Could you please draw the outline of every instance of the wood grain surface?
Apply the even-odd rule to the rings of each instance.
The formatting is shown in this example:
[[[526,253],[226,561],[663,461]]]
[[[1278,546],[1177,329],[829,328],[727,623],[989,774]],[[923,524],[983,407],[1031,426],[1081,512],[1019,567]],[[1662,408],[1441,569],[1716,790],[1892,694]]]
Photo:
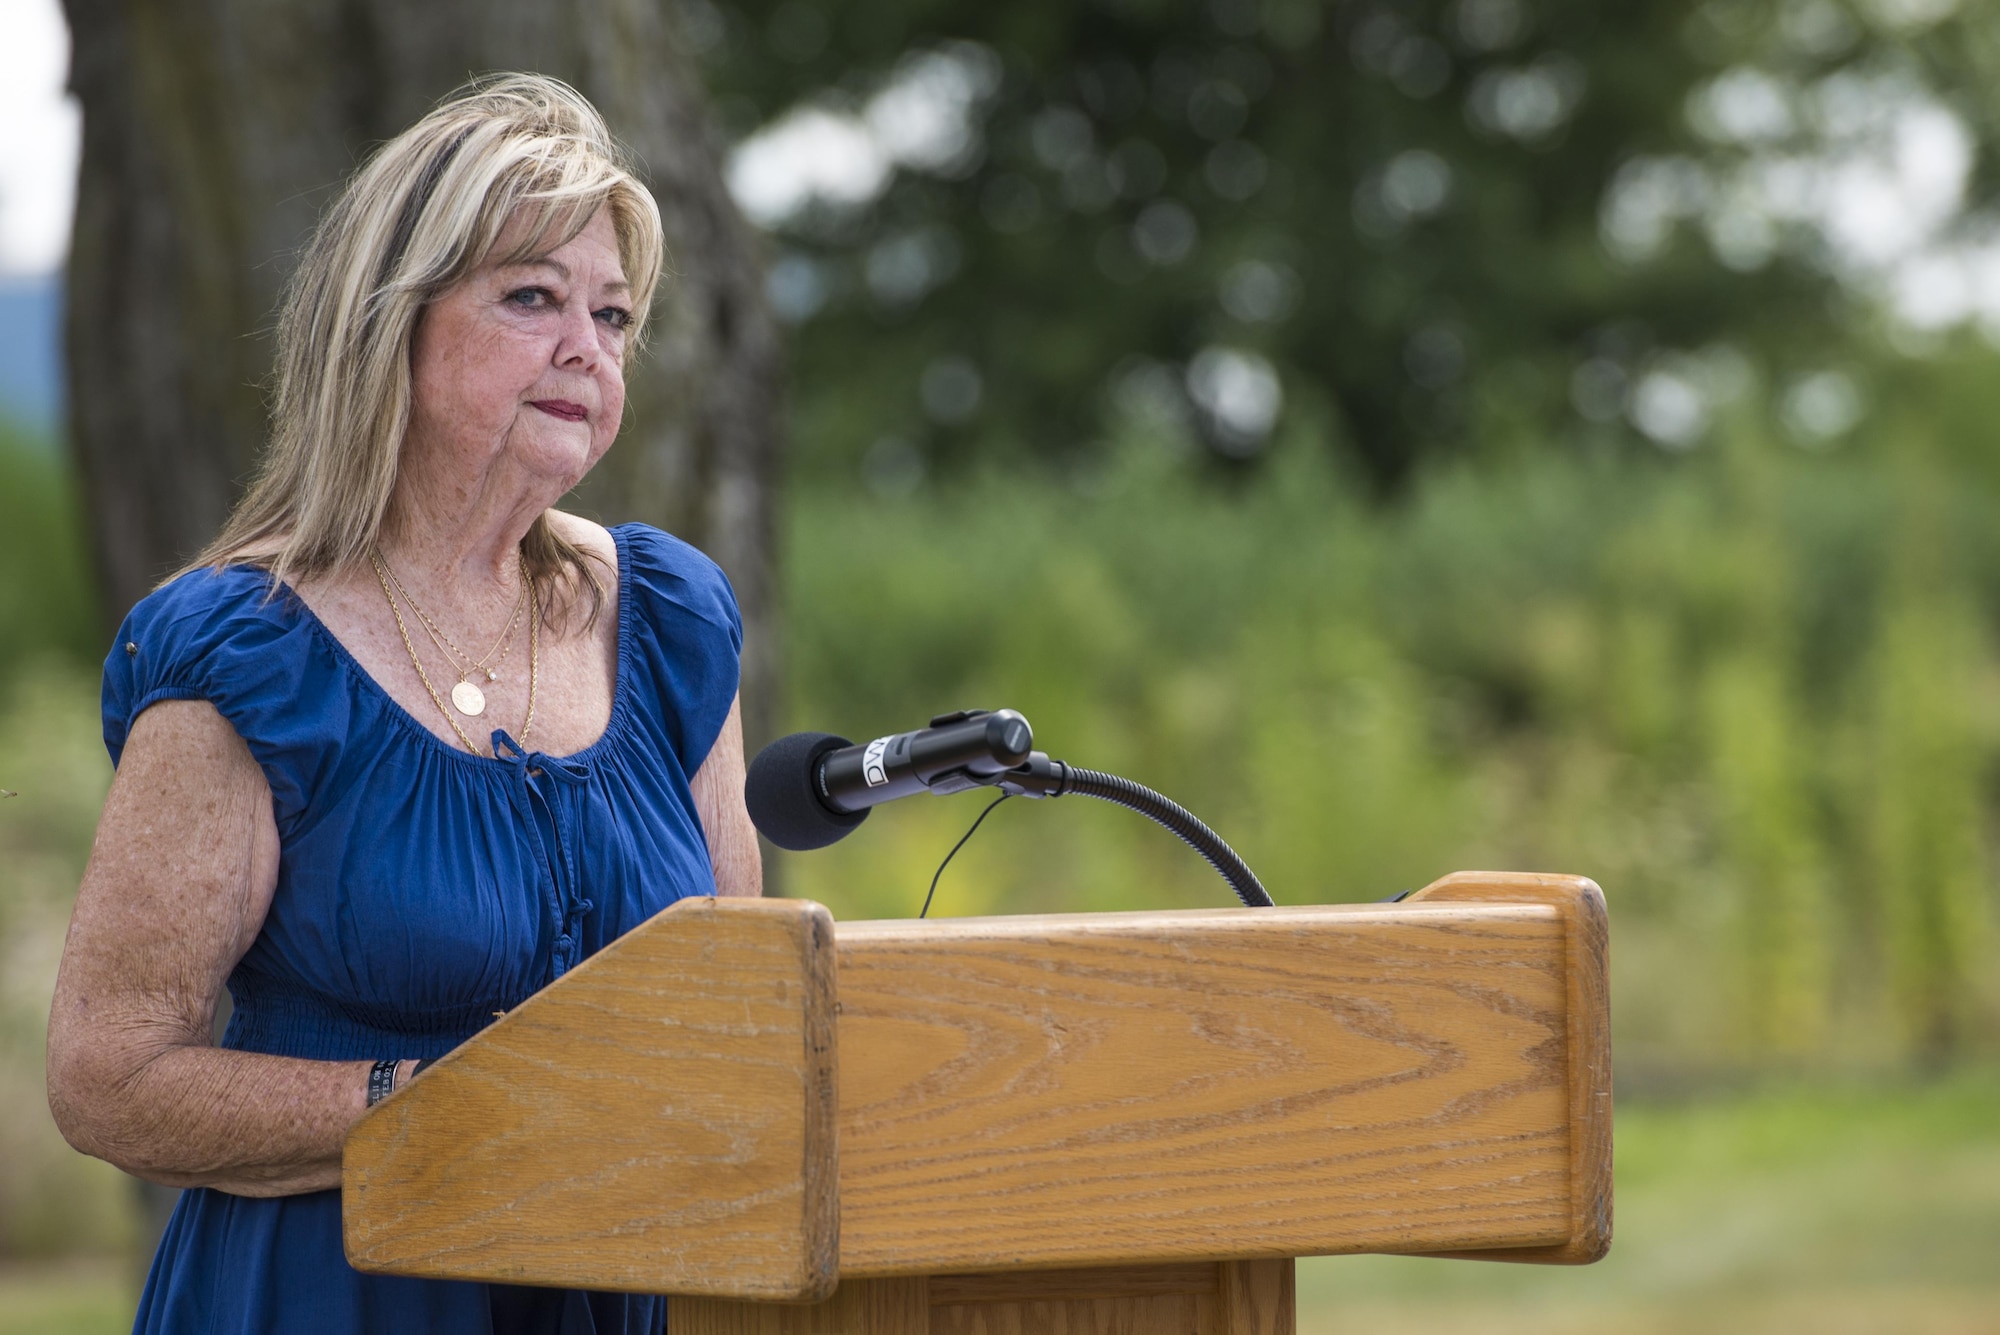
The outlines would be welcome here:
[[[930,1335],[1224,1335],[1219,1297],[1212,1284],[1207,1291],[1118,1297],[1043,1299],[930,1307]]]
[[[1459,902],[842,924],[840,928],[842,1275],[851,1277],[1353,1252],[1562,1247],[1572,1236],[1566,920],[1577,907],[1543,898],[1527,903]]]
[[[667,1325],[674,1335],[926,1335],[930,1328],[930,1310],[924,1276],[868,1280],[847,1280],[826,1300],[807,1305],[675,1297],[670,1300]]]
[[[838,1240],[833,929],[827,911],[811,902],[684,900],[586,961],[366,1114],[347,1140],[343,1176],[345,1244],[349,1261],[361,1270],[526,1283],[767,1298],[821,1298],[835,1289]]]
[[[1224,1262],[1218,1266],[1223,1335],[1295,1335],[1296,1323],[1295,1263],[1291,1258]]]
[[[831,1300],[809,1306],[673,1298],[668,1324],[674,1335],[1295,1335],[1293,1267],[1291,1260],[1259,1260],[880,1279],[844,1281]]]
[[[1173,1264],[969,1274],[943,1274],[930,1276],[930,1300],[933,1307],[1003,1302],[1088,1300],[1218,1293],[1217,1263],[1185,1262]]]
[[[1566,1040],[1571,1221],[1568,1239],[1552,1248],[1439,1253],[1469,1259],[1552,1264],[1590,1264],[1608,1254],[1613,1232],[1613,1072],[1609,1016],[1608,915],[1602,890],[1587,878],[1533,873],[1461,872],[1439,879],[1404,901],[1419,904],[1447,903],[1546,902],[1562,911],[1566,928],[1567,1035]]]

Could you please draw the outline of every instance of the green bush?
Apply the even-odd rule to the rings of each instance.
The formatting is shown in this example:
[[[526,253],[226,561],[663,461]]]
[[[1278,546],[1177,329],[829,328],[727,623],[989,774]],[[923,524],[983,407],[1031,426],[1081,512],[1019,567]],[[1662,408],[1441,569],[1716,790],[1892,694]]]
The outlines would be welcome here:
[[[0,786],[14,795],[0,800],[0,1038],[0,1243],[0,1257],[117,1250],[131,1231],[129,1181],[108,1165],[77,1155],[63,1142],[48,1114],[43,1072],[44,1039],[55,972],[70,910],[110,774],[99,728],[96,685],[90,675],[70,665],[43,658],[15,675],[0,702]]]
[[[1946,1059],[1996,1039],[1991,817],[1997,673],[1986,608],[2000,607],[2000,500],[1977,469],[1906,435],[1814,454],[1760,429],[1746,414],[1686,458],[1546,450],[1502,464],[1442,470],[1387,507],[1347,486],[1306,433],[1286,442],[1248,485],[1218,488],[1138,440],[1085,480],[994,474],[899,499],[819,492],[796,499],[787,561],[792,723],[867,737],[913,726],[935,709],[1006,704],[1026,712],[1050,754],[1145,781],[1194,809],[1236,846],[1284,903],[1380,898],[1465,866],[1560,870],[1596,876],[1614,909],[1616,1021],[1624,1058],[1681,1067]],[[1228,903],[1226,889],[1173,839],[1126,812],[1071,801],[1001,810],[944,877],[937,912],[1103,909]],[[786,860],[787,892],[823,898],[843,916],[907,914],[979,804],[971,798],[892,804],[836,849]]]
[[[43,1045],[54,975],[70,909],[110,774],[98,719],[96,663],[102,652],[72,492],[54,444],[0,426],[0,793],[0,892],[0,1257],[112,1252],[124,1246],[131,1229],[129,1181],[107,1165],[76,1155],[65,1145],[48,1116],[43,1074]]]
[[[53,655],[80,667],[98,662],[103,652],[97,608],[84,551],[76,497],[55,444],[17,430],[0,417],[0,690],[33,658]]]

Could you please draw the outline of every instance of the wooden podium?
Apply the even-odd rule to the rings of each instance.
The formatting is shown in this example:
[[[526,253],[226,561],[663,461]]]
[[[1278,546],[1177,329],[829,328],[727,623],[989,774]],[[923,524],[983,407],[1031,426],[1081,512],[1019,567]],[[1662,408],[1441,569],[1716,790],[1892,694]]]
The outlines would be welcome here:
[[[362,1271],[671,1294],[673,1335],[1290,1335],[1294,1256],[1375,1251],[1582,1264],[1604,1255],[1611,1233],[1611,1105],[1604,899],[1594,883],[1573,877],[1460,872],[1394,904],[843,923],[810,901],[683,901],[610,946],[488,1028],[361,1119],[345,1145],[343,1196],[346,1254]]]

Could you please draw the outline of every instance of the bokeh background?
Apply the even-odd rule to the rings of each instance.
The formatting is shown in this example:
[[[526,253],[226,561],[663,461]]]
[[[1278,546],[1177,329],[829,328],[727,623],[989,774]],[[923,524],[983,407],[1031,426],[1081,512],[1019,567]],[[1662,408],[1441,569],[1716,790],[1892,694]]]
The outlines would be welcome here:
[[[664,14],[763,267],[762,304],[784,339],[783,468],[770,470],[769,689],[758,730],[899,731],[953,706],[1020,708],[1053,755],[1141,779],[1193,808],[1249,858],[1281,903],[1377,899],[1469,866],[1592,875],[1612,906],[1619,1233],[1610,1260],[1583,1272],[1374,1257],[1309,1261],[1300,1272],[1304,1331],[2000,1331],[2000,55],[2000,13],[1978,0],[1196,0],[672,0]],[[64,90],[72,42],[56,0],[0,0],[0,651],[0,1332],[122,1330],[148,1225],[131,1182],[63,1146],[43,1103],[42,1033],[62,932],[110,770],[97,732],[97,669],[117,616],[72,447],[61,334],[81,117]],[[1221,905],[1227,890],[1170,836],[1116,808],[1015,802],[997,810],[940,883],[939,915]],[[981,807],[974,796],[890,806],[838,848],[773,860],[778,885],[852,918],[914,914],[937,863]],[[72,319],[71,353],[116,337]],[[704,254],[682,249],[674,267],[699,288]]]

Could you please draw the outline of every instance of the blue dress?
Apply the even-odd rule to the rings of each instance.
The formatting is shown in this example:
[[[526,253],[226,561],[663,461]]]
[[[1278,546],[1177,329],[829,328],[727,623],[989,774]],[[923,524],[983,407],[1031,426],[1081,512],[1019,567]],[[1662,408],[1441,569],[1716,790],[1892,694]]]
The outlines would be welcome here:
[[[126,619],[106,664],[103,709],[106,742],[115,764],[138,713],[162,699],[207,699],[238,730],[268,778],[282,851],[275,895],[263,928],[227,982],[234,1005],[223,1047],[302,1058],[344,1060],[441,1056],[611,940],[685,896],[713,894],[715,883],[689,784],[721,730],[737,690],[741,624],[729,586],[715,565],[688,545],[659,531],[632,524],[613,530],[619,558],[617,677],[609,724],[599,741],[568,757],[526,752],[502,731],[492,734],[499,758],[477,756],[427,730],[391,699],[301,602],[250,567],[187,574],[143,600]],[[664,1298],[362,1275],[344,1260],[338,1190],[258,1200],[200,1188],[182,1193],[149,1273],[134,1330],[162,1335],[235,1335],[239,1332],[634,1333],[664,1330]]]

